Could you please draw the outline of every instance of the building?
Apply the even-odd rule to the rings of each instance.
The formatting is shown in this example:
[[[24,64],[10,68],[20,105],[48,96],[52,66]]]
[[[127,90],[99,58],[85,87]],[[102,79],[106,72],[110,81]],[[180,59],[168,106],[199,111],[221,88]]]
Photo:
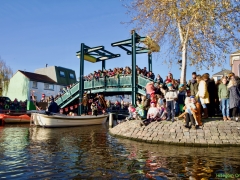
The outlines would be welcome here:
[[[230,57],[230,64],[232,72],[237,76],[240,76],[240,50],[238,50],[238,51],[231,54]]]
[[[30,100],[33,94],[37,101],[40,101],[42,97],[43,94],[47,97],[52,95],[54,96],[58,94],[63,87],[63,86],[57,84],[57,82],[45,75],[18,70],[13,76],[10,80],[7,92],[4,92],[4,95],[8,97],[12,100],[16,98],[19,100],[25,101],[26,100]]]
[[[68,85],[76,83],[76,78],[75,71],[73,70],[58,66],[49,66],[51,67],[39,68],[41,69],[36,69],[34,73],[36,73],[48,76],[50,78],[56,82],[58,84],[64,86],[68,86]]]
[[[75,71],[70,69],[65,68],[63,67],[55,66],[47,67],[35,70],[35,73],[18,70],[13,76],[10,80],[7,92],[2,93],[13,101],[16,97],[19,100],[25,101],[26,100],[30,100],[33,94],[36,100],[39,101],[41,100],[42,96],[48,97],[52,95],[54,96],[58,94],[60,92],[62,92],[63,88],[71,84],[77,83],[76,82],[76,78]]]
[[[233,71],[229,70],[223,69],[223,70],[215,74],[212,75],[214,76],[212,76],[215,81],[215,82],[219,80],[224,76],[226,76]]]

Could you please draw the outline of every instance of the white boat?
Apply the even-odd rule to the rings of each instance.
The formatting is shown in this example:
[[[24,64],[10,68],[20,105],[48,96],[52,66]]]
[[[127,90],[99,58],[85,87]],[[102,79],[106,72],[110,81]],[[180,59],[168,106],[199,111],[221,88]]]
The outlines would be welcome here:
[[[76,126],[89,125],[93,125],[102,124],[106,122],[108,115],[102,115],[94,116],[90,115],[84,116],[69,116],[57,114],[52,115],[48,115],[39,113],[32,113],[31,116],[31,122],[32,122],[36,125],[44,127],[67,127]]]

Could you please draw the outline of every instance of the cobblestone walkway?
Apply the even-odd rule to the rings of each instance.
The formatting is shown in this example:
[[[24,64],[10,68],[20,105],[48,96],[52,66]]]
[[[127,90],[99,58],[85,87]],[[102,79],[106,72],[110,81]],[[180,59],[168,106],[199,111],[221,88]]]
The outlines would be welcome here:
[[[240,146],[240,122],[230,121],[221,121],[213,119],[207,119],[199,129],[188,129],[183,126],[183,121],[181,120],[173,122],[164,121],[158,122],[153,122],[146,126],[140,126],[140,120],[134,120],[121,123],[114,127],[109,130],[110,134],[114,136],[124,137],[129,139],[151,143],[159,143],[179,145],[188,146],[212,146],[210,147],[218,146]]]

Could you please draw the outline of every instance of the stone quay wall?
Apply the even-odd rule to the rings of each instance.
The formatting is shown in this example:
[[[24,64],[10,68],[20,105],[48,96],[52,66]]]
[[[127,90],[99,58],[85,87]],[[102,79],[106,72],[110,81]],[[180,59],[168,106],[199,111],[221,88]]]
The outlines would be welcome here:
[[[192,129],[185,128],[182,119],[174,122],[165,121],[157,122],[153,122],[146,126],[140,126],[141,120],[134,120],[128,121],[121,123],[114,127],[109,129],[109,133],[113,136],[127,138],[133,140],[145,142],[150,143],[158,143],[187,146],[221,147],[224,146],[240,146],[240,122],[230,121],[222,121],[214,119],[209,119],[204,121],[202,126],[198,129]]]

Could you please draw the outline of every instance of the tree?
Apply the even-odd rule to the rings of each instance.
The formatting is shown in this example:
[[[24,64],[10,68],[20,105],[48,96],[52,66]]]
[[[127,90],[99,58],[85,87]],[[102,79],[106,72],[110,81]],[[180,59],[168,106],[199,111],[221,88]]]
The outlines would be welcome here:
[[[136,30],[145,32],[161,45],[161,52],[164,51],[166,58],[166,62],[172,64],[176,62],[181,62],[181,83],[186,82],[186,77],[187,65],[195,66],[197,70],[204,68],[208,69],[213,68],[217,65],[220,66],[226,61],[226,55],[231,53],[233,47],[239,48],[240,42],[240,38],[239,34],[240,30],[240,5],[239,0],[134,0],[130,3],[125,5],[132,19],[129,23],[136,24]],[[167,49],[162,47],[168,47]]]
[[[9,81],[12,75],[12,69],[8,66],[6,65],[5,61],[1,59],[1,56],[0,58],[0,96],[2,96],[3,91],[7,92],[8,88]]]

